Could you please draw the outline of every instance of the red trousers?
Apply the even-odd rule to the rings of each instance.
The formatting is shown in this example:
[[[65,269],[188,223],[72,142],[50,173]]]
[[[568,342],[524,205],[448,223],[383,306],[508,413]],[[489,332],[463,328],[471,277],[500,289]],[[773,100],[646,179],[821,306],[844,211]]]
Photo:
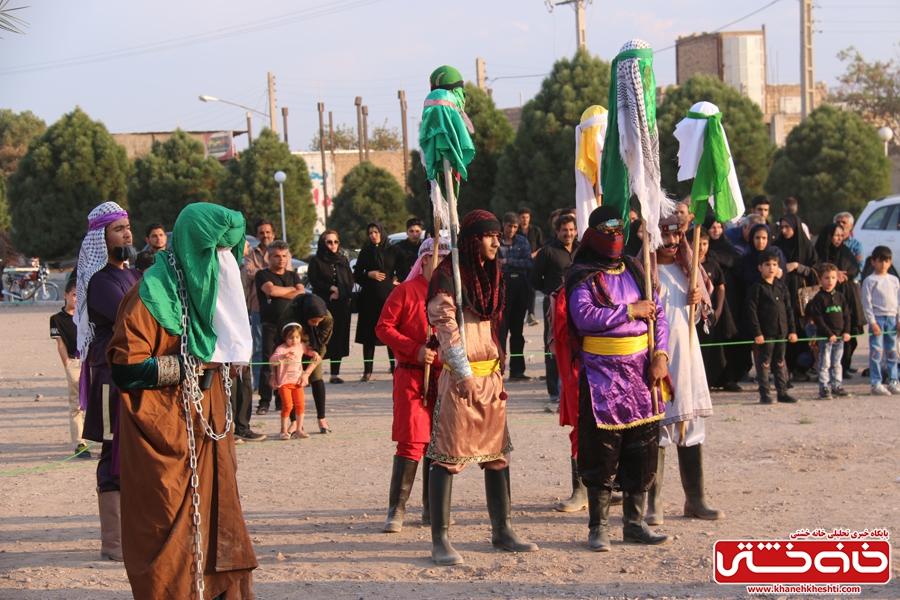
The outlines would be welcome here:
[[[278,388],[280,397],[282,402],[281,417],[286,419],[293,411],[297,416],[305,414],[305,396],[303,387],[295,384],[287,384]]]
[[[424,455],[428,445],[428,442],[397,442],[397,447],[395,455],[419,462]]]

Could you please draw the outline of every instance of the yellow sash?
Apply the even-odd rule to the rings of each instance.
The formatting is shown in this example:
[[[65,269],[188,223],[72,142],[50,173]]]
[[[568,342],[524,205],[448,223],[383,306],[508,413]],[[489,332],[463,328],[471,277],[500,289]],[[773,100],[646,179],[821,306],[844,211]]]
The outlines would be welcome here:
[[[584,336],[582,346],[583,350],[591,354],[603,356],[622,356],[634,354],[645,350],[649,347],[647,334],[638,336],[617,338],[607,337]]]
[[[469,363],[475,377],[483,377],[491,375],[500,370],[500,358],[491,360],[473,362]]]

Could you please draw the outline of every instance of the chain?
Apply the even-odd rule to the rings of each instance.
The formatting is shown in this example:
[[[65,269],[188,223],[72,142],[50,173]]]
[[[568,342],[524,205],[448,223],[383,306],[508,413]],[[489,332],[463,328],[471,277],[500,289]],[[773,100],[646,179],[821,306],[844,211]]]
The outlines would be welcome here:
[[[203,390],[200,389],[199,378],[203,371],[202,362],[188,352],[188,332],[190,321],[188,310],[188,302],[183,273],[175,264],[174,254],[169,253],[169,264],[173,267],[178,279],[178,292],[182,307],[182,333],[180,339],[180,350],[184,365],[185,378],[182,387],[182,398],[187,434],[191,475],[190,484],[192,492],[192,539],[191,550],[195,567],[194,581],[198,599],[203,600],[205,589],[205,583],[203,577],[203,546],[200,509],[199,480],[197,472],[197,455],[192,406],[199,417],[206,436],[216,441],[223,439],[232,428],[232,413],[231,404],[232,382],[230,374],[230,364],[222,364],[221,370],[227,399],[226,406],[226,423],[222,433],[216,434],[202,412]]]

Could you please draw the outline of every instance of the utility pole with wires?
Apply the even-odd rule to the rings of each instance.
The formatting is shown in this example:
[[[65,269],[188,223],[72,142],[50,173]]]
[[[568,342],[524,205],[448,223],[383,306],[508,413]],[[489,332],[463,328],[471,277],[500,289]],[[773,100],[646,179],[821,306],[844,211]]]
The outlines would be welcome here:
[[[476,75],[477,85],[482,91],[486,91],[486,85],[485,66],[484,59],[479,56],[476,60]]]
[[[358,140],[359,162],[363,162],[363,133],[362,108],[362,97],[357,96],[354,101],[357,111],[357,115],[358,125],[357,129],[358,135]]]
[[[331,155],[332,163],[334,170],[333,174],[335,185],[337,191],[337,166],[335,158],[334,138],[333,115],[331,111],[329,111],[329,147]]]
[[[285,144],[289,146],[288,137],[288,107],[282,107],[281,111],[283,119],[284,140]]]
[[[252,143],[252,128],[251,113],[246,111],[247,132],[248,138],[248,148]]]
[[[274,76],[272,72],[268,72],[268,86],[269,108],[269,113],[270,127],[275,134],[278,134],[277,125],[276,102],[275,95]]]
[[[587,49],[586,39],[585,5],[590,3],[594,0],[563,0],[559,1],[549,0],[545,0],[545,4],[549,12],[552,12],[555,6],[567,5],[571,5],[575,11],[576,15],[576,36],[578,49]]]
[[[812,14],[813,4],[812,0],[800,0],[801,48],[801,120],[805,119],[814,109],[814,94],[813,39],[813,21]]]
[[[408,183],[409,163],[408,135],[407,124],[407,104],[404,90],[398,90],[398,98],[400,102],[401,115],[402,131],[403,156],[404,178],[404,192],[409,193]]]

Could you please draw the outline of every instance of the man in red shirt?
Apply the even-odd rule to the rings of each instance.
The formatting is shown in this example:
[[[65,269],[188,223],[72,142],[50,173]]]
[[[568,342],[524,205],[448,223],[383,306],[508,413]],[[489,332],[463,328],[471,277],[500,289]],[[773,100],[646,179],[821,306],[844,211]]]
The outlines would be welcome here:
[[[427,344],[431,336],[425,310],[425,300],[433,269],[433,237],[421,243],[416,262],[405,281],[394,290],[387,299],[375,329],[377,337],[394,352],[397,365],[394,371],[392,440],[397,443],[389,492],[389,514],[382,532],[392,533],[401,532],[406,510],[406,504],[413,485],[418,465],[424,454],[431,437],[432,420],[437,390],[437,381],[443,367],[436,360],[438,353]],[[430,524],[428,482],[430,461],[427,457],[423,473],[423,523]],[[449,245],[442,240],[439,244],[439,260],[449,253]],[[431,365],[428,389],[424,387],[425,365]]]

